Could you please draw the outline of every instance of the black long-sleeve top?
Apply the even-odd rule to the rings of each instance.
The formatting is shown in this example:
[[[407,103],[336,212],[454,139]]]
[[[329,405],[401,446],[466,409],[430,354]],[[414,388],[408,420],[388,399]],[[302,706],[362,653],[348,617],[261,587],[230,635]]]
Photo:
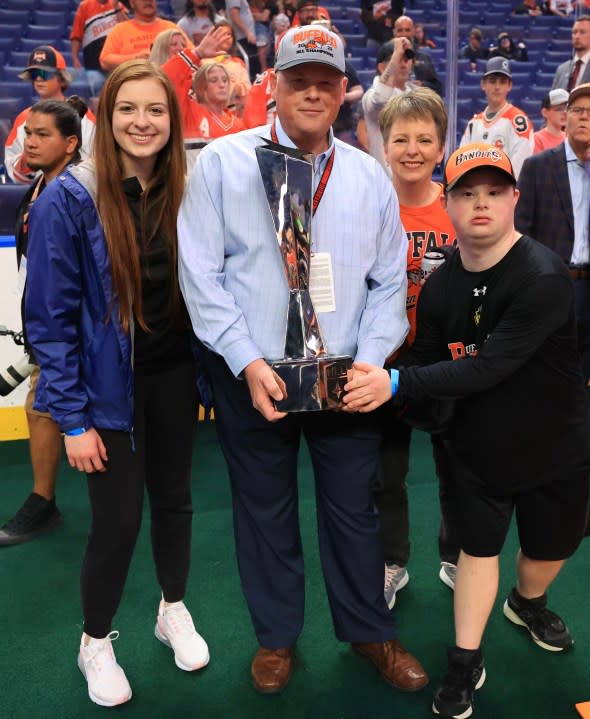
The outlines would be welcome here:
[[[399,395],[404,400],[419,400],[429,397],[455,401],[449,435],[453,449],[481,483],[501,492],[505,489],[526,488],[569,476],[577,469],[590,468],[590,441],[584,384],[577,347],[577,334],[572,283],[566,267],[557,255],[528,237],[521,237],[498,264],[482,272],[468,272],[463,268],[458,250],[430,277],[422,291],[418,307],[417,337],[411,351],[401,359]]]

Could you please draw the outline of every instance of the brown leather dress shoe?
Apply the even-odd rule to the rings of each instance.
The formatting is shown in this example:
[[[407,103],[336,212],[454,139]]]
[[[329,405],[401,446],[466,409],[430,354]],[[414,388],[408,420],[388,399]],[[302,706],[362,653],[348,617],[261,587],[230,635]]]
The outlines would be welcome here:
[[[405,691],[416,691],[426,686],[429,680],[426,673],[418,660],[406,651],[398,640],[392,640],[382,643],[353,643],[352,647],[355,652],[369,659],[376,667],[385,680],[398,689]]]
[[[283,690],[290,678],[292,670],[292,648],[269,649],[261,647],[257,652],[252,662],[251,668],[251,672],[255,689],[262,693],[277,693]]]

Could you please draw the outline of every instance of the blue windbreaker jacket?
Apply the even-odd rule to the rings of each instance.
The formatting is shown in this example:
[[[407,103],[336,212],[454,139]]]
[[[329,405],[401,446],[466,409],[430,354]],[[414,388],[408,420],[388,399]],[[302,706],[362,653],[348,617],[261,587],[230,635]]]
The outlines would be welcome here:
[[[36,361],[41,369],[34,409],[49,412],[63,432],[81,426],[132,432],[133,402],[132,344],[130,334],[124,332],[118,319],[119,305],[113,294],[111,270],[105,239],[95,204],[95,179],[92,161],[86,161],[67,170],[50,183],[32,207],[30,215],[25,308],[26,328]]]

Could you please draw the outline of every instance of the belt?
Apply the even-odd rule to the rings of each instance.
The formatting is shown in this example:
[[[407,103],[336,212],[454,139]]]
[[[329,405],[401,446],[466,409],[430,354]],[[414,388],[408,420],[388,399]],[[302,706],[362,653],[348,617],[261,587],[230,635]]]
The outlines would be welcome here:
[[[590,266],[586,265],[587,266],[581,266],[569,265],[569,272],[573,279],[590,279]]]

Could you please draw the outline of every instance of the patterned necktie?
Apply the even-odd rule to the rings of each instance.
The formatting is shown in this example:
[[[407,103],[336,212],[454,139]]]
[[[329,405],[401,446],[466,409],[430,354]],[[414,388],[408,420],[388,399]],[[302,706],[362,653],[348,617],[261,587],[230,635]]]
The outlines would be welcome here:
[[[575,63],[575,65],[569,79],[567,89],[569,93],[576,85],[578,77],[580,73],[582,62],[579,58]]]

